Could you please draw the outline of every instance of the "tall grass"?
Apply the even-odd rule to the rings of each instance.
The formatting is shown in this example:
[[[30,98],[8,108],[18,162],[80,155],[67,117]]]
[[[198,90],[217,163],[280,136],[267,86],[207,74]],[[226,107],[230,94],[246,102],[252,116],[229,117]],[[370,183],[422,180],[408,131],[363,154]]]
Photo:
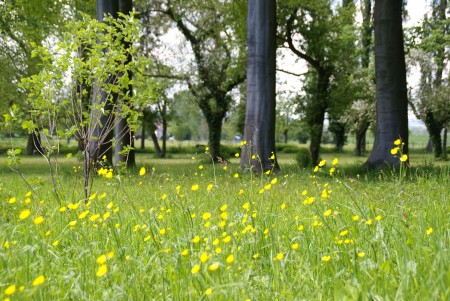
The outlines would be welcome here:
[[[190,154],[173,166],[144,163],[147,172],[139,177],[139,170],[107,178],[98,176],[89,203],[83,201],[81,177],[75,161],[69,161],[72,166],[63,170],[60,179],[64,187],[65,204],[59,206],[51,194],[45,171],[26,169],[37,194],[30,194],[17,176],[3,172],[0,182],[0,299],[21,300],[165,300],[209,299],[214,300],[370,300],[448,300],[450,296],[450,183],[448,167],[409,170],[401,184],[395,171],[369,174],[337,165],[330,176],[331,160],[316,172],[289,167],[279,174],[248,175],[238,170],[236,164],[213,165],[198,161],[199,156]],[[23,164],[39,165],[24,160]]]

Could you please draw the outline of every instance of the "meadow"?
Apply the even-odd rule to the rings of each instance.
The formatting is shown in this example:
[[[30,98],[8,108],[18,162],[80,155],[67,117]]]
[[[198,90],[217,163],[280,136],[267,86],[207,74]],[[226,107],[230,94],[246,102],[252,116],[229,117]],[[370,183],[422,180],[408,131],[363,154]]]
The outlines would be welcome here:
[[[207,155],[200,153],[180,154],[168,159],[154,159],[148,154],[138,155],[138,169],[110,175],[97,175],[89,199],[83,199],[81,162],[74,156],[60,158],[61,168],[58,179],[63,201],[58,201],[53,193],[46,166],[41,158],[23,157],[20,168],[30,187],[4,164],[7,155],[2,155],[0,173],[0,300],[450,300],[450,169],[447,161],[430,166],[428,157],[420,153],[411,154],[412,161],[422,163],[401,171],[390,170],[367,172],[357,166],[360,160],[347,153],[338,154],[324,153],[321,167],[304,169],[296,167],[292,154],[280,154],[278,158],[282,168],[280,172],[257,175],[239,170],[237,157],[232,159],[227,165],[211,164]]]

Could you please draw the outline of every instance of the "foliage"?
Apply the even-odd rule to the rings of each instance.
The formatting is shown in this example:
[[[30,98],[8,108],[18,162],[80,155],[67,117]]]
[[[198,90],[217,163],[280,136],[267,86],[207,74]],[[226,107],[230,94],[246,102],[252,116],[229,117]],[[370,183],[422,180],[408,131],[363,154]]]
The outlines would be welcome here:
[[[42,135],[43,155],[48,161],[51,173],[57,172],[59,139],[76,136],[81,143],[84,156],[85,193],[89,192],[88,181],[94,163],[92,161],[99,149],[91,147],[93,141],[103,142],[118,122],[125,118],[131,125],[135,124],[142,105],[142,99],[131,95],[128,88],[133,83],[129,76],[137,68],[133,62],[129,62],[128,57],[137,54],[134,46],[126,47],[122,41],[133,44],[138,37],[139,29],[136,19],[132,13],[130,16],[122,15],[119,19],[107,18],[103,24],[85,15],[80,21],[72,21],[67,25],[68,29],[59,42],[54,50],[37,45],[31,56],[40,58],[43,63],[42,70],[37,74],[23,80],[22,88],[26,90],[28,102],[30,107],[29,118],[22,123],[22,127],[31,133],[38,130]],[[55,180],[55,190],[59,200],[63,199],[58,192],[57,185]],[[85,95],[89,95],[90,103],[86,104],[84,100]],[[85,51],[90,54],[82,56]]]
[[[284,47],[289,48],[296,55],[308,63],[308,71],[305,82],[305,94],[298,96],[299,110],[304,113],[310,136],[310,149],[313,162],[317,163],[319,155],[320,144],[322,139],[323,123],[327,109],[334,120],[341,112],[341,108],[345,108],[347,104],[353,100],[351,97],[339,97],[339,94],[345,94],[345,92],[338,92],[339,89],[344,90],[349,86],[351,71],[356,62],[356,52],[348,52],[355,48],[356,37],[353,23],[354,5],[336,9],[331,6],[331,1],[325,0],[316,1],[304,0],[282,1],[279,6],[279,33],[283,38]]]
[[[191,52],[187,53],[180,52],[183,56],[180,65],[187,66],[182,77],[186,80],[189,88],[207,121],[209,130],[209,143],[214,159],[220,156],[220,142],[223,120],[231,107],[233,99],[229,93],[245,79],[245,26],[245,5],[243,0],[223,1],[214,0],[206,1],[167,1],[166,0],[141,2],[139,9],[146,13],[142,17],[149,21],[150,28],[154,28],[152,43],[160,46],[159,34],[171,28],[177,28],[186,40],[186,44],[190,47]],[[193,59],[186,62],[189,57]]]
[[[296,159],[297,164],[300,168],[304,168],[312,166],[312,162],[310,153],[308,149],[304,148],[300,148],[297,152],[295,159]]]

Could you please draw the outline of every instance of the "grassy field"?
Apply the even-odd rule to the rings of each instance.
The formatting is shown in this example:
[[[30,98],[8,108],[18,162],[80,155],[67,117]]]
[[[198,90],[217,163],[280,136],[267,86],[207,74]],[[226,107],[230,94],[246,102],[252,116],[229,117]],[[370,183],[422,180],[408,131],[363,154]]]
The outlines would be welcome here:
[[[296,167],[294,154],[279,154],[282,172],[258,176],[240,171],[235,157],[227,166],[210,164],[204,154],[177,154],[168,159],[154,159],[152,154],[138,154],[138,169],[107,177],[96,176],[89,201],[85,203],[82,194],[81,162],[74,157],[60,159],[61,167],[58,179],[62,201],[55,199],[45,163],[41,158],[23,157],[20,169],[33,190],[2,162],[0,166],[0,300],[304,300],[450,300],[450,171],[448,162],[434,160],[418,151],[411,154],[413,165],[402,178],[397,171],[389,170],[368,173],[360,167],[365,158],[355,158],[348,152],[336,155],[326,152],[321,156],[328,162],[316,172]],[[337,168],[331,176],[329,168]],[[333,160],[338,155],[339,163]]]

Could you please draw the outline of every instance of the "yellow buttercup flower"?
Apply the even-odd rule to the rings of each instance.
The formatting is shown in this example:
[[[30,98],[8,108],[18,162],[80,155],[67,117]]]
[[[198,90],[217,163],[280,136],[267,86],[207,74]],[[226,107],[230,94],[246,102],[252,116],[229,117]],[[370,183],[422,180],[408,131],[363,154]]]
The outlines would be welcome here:
[[[401,139],[398,139],[394,141],[394,145],[395,145],[397,146],[401,144]]]
[[[101,264],[98,269],[96,275],[97,277],[101,277],[105,275],[108,271],[107,265],[105,264]]]
[[[334,158],[332,161],[332,165],[335,166],[338,164],[339,160],[338,158]]]
[[[229,264],[233,263],[235,259],[233,254],[231,254],[226,258],[226,262]]]
[[[433,232],[433,227],[432,229],[431,227],[427,229],[426,233],[427,235],[431,235]]]
[[[322,261],[326,262],[330,261],[331,257],[332,256],[326,255],[322,257]]]
[[[5,291],[5,295],[9,296],[14,294],[16,291],[16,287],[13,283],[12,285],[8,286]]]
[[[41,216],[40,216],[38,217],[37,217],[33,220],[34,224],[38,225],[42,223],[44,220],[45,219]]]
[[[278,253],[275,257],[274,259],[280,261],[284,258],[284,254],[282,253]]]
[[[45,277],[42,275],[34,279],[33,283],[32,281],[32,286],[37,286],[42,285],[45,281]]]
[[[194,184],[191,188],[192,191],[197,191],[199,187],[199,185],[198,184]]]
[[[220,264],[216,262],[212,264],[208,267],[209,272],[210,271],[216,271],[220,266]]]
[[[107,260],[107,256],[103,254],[99,256],[96,260],[97,264],[101,264],[99,265],[105,264]]]
[[[23,220],[24,219],[28,218],[30,216],[31,212],[29,209],[26,209],[24,210],[20,213],[19,218]]]
[[[197,264],[196,264],[192,267],[191,272],[193,274],[195,274],[199,272],[200,270],[200,266]]]
[[[211,295],[213,291],[212,288],[208,288],[205,292],[206,297],[207,296]]]
[[[390,151],[392,155],[393,155],[397,154],[399,150],[398,147],[394,147],[396,148],[391,149],[391,151]]]
[[[202,219],[205,220],[209,220],[207,219],[211,218],[211,214],[208,212],[204,212],[202,215]]]
[[[408,155],[407,154],[403,154],[400,158],[401,163],[402,162],[406,162],[408,159]]]
[[[142,176],[146,174],[146,170],[145,167],[141,167],[140,172],[139,170],[139,175]]]
[[[362,258],[365,257],[365,252],[359,252],[358,255],[358,257]]]

